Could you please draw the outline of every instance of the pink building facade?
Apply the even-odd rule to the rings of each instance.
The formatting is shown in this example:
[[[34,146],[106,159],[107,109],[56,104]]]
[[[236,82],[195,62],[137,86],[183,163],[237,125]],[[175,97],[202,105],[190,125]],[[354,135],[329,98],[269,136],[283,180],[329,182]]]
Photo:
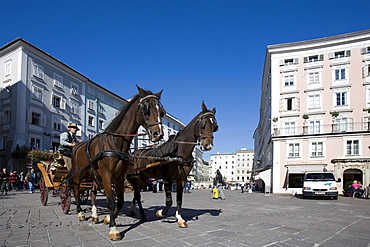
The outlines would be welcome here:
[[[262,92],[259,124],[254,134],[255,146],[254,174],[256,178],[263,181],[268,190],[275,193],[289,193],[301,191],[303,174],[307,171],[331,171],[343,181],[338,185],[341,192],[347,181],[358,180],[367,185],[370,183],[370,46],[370,30],[312,40],[284,44],[272,45],[267,47],[262,84]]]

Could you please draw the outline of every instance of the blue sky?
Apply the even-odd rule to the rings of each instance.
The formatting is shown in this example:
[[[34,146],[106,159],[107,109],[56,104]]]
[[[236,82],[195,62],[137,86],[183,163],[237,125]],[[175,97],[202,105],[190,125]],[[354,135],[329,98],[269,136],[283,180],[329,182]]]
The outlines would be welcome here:
[[[254,147],[253,133],[258,124],[261,89],[261,81],[266,48],[269,45],[293,42],[325,37],[369,29],[370,25],[369,17],[370,1],[366,0],[346,1],[341,0],[299,1],[198,0],[98,1],[82,1],[0,0],[0,47],[19,37],[24,39],[75,69],[109,90],[125,98],[129,98],[137,93],[135,84],[152,91],[157,92],[163,89],[162,102],[168,112],[187,124],[201,109],[201,104],[203,100],[209,108],[216,107],[220,130],[215,134],[214,149],[204,154],[204,158],[208,160],[209,155],[217,152],[224,153],[236,151],[243,147],[250,149]]]

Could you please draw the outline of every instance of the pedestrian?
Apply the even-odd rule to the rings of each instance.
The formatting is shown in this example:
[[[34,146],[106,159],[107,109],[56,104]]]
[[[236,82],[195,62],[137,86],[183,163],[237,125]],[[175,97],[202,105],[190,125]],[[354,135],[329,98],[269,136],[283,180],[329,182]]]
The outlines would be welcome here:
[[[241,183],[239,183],[241,189],[241,193],[245,193],[244,192],[245,185],[244,178]]]
[[[14,190],[12,191],[17,190],[18,192],[18,183],[19,177],[16,171],[12,171],[14,172],[11,172],[9,178],[10,186],[11,190]]]
[[[214,187],[218,189],[218,198],[221,198],[223,200],[227,199],[226,198],[222,188],[225,184],[225,183],[222,176],[220,171],[218,169],[216,172],[216,176],[214,180]]]
[[[1,174],[0,172],[1,183],[2,181],[1,186],[1,190],[0,188],[1,194],[4,194],[4,191],[6,196],[9,189],[10,185],[9,184],[9,180],[10,174],[8,173],[6,168],[3,168]]]
[[[23,172],[24,171],[20,172],[19,176],[18,185],[18,190],[25,190],[26,186],[25,188],[25,177]]]
[[[72,149],[77,143],[76,137],[76,133],[79,129],[76,123],[71,123],[68,127],[68,131],[61,133],[60,138],[60,144],[58,150],[63,156],[64,161],[68,171],[70,171],[72,167],[72,163],[71,159],[72,155]]]
[[[184,193],[192,193],[190,192],[191,186],[191,181],[187,180],[185,183],[184,190],[183,189]]]
[[[35,192],[34,189],[34,185],[36,184],[37,180],[36,172],[35,174],[33,167],[26,175],[25,180],[27,181],[29,189],[29,193],[33,193]]]
[[[152,184],[153,188],[153,193],[157,193],[157,182],[158,184],[157,180],[153,180]]]

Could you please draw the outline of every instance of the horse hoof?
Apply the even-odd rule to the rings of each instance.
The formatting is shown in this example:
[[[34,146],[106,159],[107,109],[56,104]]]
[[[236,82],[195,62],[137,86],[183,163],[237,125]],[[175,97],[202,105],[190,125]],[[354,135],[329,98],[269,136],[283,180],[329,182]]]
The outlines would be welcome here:
[[[121,236],[120,233],[110,233],[109,236],[110,240],[115,241],[121,240]]]
[[[84,214],[79,214],[78,217],[79,222],[80,221],[84,221],[86,218]]]
[[[99,218],[97,217],[92,217],[91,219],[92,223],[97,224],[99,223]]]
[[[103,224],[107,224],[106,225],[110,223],[110,219],[106,216],[103,221],[105,223]]]
[[[156,216],[158,217],[162,217],[165,215],[162,214],[162,210],[158,210],[156,213]]]
[[[149,220],[145,217],[144,217],[140,219],[140,222],[143,223],[148,221]]]
[[[178,222],[178,226],[181,228],[187,228],[188,226],[186,222]]]
[[[136,215],[135,212],[130,211],[129,215],[131,216],[135,216]]]

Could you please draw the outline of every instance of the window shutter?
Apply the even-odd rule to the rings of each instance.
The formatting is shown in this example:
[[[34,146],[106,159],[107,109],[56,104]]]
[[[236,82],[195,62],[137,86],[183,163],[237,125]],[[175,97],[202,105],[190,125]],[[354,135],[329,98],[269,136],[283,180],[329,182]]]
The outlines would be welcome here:
[[[369,76],[369,67],[370,65],[366,65],[368,66],[363,67],[363,72],[362,70],[363,78],[367,78],[365,77]]]
[[[324,59],[324,54],[320,54],[319,57],[319,61],[323,61]]]
[[[281,99],[280,104],[280,112],[282,112],[284,108],[285,103],[284,105],[284,103],[286,99]]]
[[[65,110],[66,108],[66,99],[62,98],[61,101],[60,109],[61,109]]]
[[[295,98],[295,109],[293,110],[299,110],[300,108],[300,100],[297,96],[297,98]]]
[[[329,53],[328,55],[329,59],[333,59],[334,57],[334,53]]]
[[[282,66],[284,65],[284,60],[282,59],[279,60],[279,65]]]
[[[346,50],[346,55],[345,53],[346,57],[350,57],[351,55],[351,50]]]
[[[3,124],[4,122],[4,113],[2,112],[0,112],[0,124]]]
[[[367,48],[365,47],[366,48],[361,48],[360,50],[361,54],[366,54],[367,52]]]
[[[304,57],[304,63],[308,63],[308,57]]]
[[[298,58],[294,58],[294,64],[298,64],[299,62]]]

